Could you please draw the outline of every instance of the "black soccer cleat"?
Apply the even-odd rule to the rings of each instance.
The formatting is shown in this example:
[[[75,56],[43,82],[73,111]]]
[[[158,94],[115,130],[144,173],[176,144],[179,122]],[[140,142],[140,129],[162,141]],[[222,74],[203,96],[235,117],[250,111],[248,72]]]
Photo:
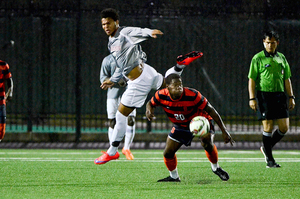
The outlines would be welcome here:
[[[229,180],[229,174],[220,167],[215,171],[213,171],[215,174],[219,176],[221,180],[225,181]]]
[[[203,56],[203,53],[198,51],[193,51],[189,53],[184,55],[179,55],[177,58],[177,64],[182,65],[188,65],[195,60]]]
[[[267,164],[266,168],[280,168],[281,166],[274,161],[268,161]]]
[[[170,176],[167,177],[159,180],[156,182],[181,182],[180,178],[179,177],[175,179]]]

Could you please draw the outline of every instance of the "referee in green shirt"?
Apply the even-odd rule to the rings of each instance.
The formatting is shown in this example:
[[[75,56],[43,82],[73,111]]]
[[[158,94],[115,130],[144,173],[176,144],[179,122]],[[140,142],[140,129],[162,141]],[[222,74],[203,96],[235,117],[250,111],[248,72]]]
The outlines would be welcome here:
[[[277,32],[273,31],[269,31],[264,34],[263,40],[264,50],[256,54],[252,59],[248,76],[249,80],[248,84],[249,98],[249,106],[255,111],[257,111],[258,119],[262,121],[263,127],[263,145],[260,149],[264,155],[267,164],[267,168],[277,168],[281,166],[275,162],[272,153],[272,149],[276,143],[280,141],[288,130],[289,126],[289,112],[287,111],[294,109],[295,105],[295,99],[290,78],[291,77],[291,73],[289,65],[284,55],[276,50],[279,43],[279,36]],[[278,128],[273,133],[274,120],[277,120]],[[287,104],[287,97],[285,93],[286,92],[290,101]]]

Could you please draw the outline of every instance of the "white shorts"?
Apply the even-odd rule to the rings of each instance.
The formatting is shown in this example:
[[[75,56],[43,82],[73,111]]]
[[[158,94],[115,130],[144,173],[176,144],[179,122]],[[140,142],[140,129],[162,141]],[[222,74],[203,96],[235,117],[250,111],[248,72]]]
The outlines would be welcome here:
[[[117,99],[107,99],[107,113],[108,119],[112,119],[116,118],[116,112],[117,112],[120,101],[120,98],[115,98]],[[136,117],[136,109],[133,110],[135,111],[132,111],[129,115],[129,116],[133,116]]]
[[[123,94],[121,99],[121,103],[125,106],[130,107],[134,107],[139,108],[143,106],[147,97],[149,92],[153,89],[158,90],[161,86],[163,82],[163,76],[159,73],[152,67],[144,63],[143,71],[141,75],[136,79],[132,81],[130,80],[127,82],[128,84],[127,88]]]

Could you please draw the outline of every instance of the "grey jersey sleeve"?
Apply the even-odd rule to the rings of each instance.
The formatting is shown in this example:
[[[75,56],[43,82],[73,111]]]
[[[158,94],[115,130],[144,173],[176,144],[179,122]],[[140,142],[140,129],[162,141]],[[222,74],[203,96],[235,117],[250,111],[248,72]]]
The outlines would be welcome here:
[[[145,62],[147,58],[145,53],[143,52],[141,47],[139,43],[148,39],[152,34],[152,30],[147,28],[129,27],[120,27],[115,36],[109,39],[109,48],[111,52],[114,57],[117,64],[117,68],[116,73],[109,79],[113,82],[118,82],[122,75],[126,76],[134,68],[143,62]]]
[[[152,29],[145,28],[131,27],[126,27],[121,30],[120,34],[127,38],[130,42],[132,44],[137,44],[148,39],[150,37],[152,37]]]
[[[109,55],[107,56],[103,59],[100,71],[100,83],[102,83],[107,79],[109,79],[112,75],[114,71],[111,70],[115,70],[111,67],[112,59],[113,61],[112,55]]]
[[[110,78],[115,72],[116,68],[116,64],[112,55],[108,55],[103,59],[100,71],[100,83],[103,83],[105,80]],[[107,99],[115,99],[119,98],[122,94],[124,92],[125,88],[120,88],[119,84],[117,83],[115,83],[115,85],[107,90]]]

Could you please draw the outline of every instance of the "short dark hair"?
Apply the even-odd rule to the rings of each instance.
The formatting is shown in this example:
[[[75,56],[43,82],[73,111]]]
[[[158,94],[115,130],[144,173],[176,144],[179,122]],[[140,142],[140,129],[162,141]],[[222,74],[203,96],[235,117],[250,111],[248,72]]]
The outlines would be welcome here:
[[[269,37],[271,39],[273,36],[277,42],[278,40],[279,42],[279,34],[275,31],[271,30],[273,31],[266,31],[264,34],[264,38],[262,39],[265,39]]]
[[[102,10],[100,16],[101,14],[101,19],[104,18],[111,18],[115,21],[119,20],[119,16],[118,11],[112,8],[109,8]]]
[[[177,74],[173,73],[169,75],[165,78],[165,81],[168,86],[169,85],[173,79],[181,79],[181,76]]]

